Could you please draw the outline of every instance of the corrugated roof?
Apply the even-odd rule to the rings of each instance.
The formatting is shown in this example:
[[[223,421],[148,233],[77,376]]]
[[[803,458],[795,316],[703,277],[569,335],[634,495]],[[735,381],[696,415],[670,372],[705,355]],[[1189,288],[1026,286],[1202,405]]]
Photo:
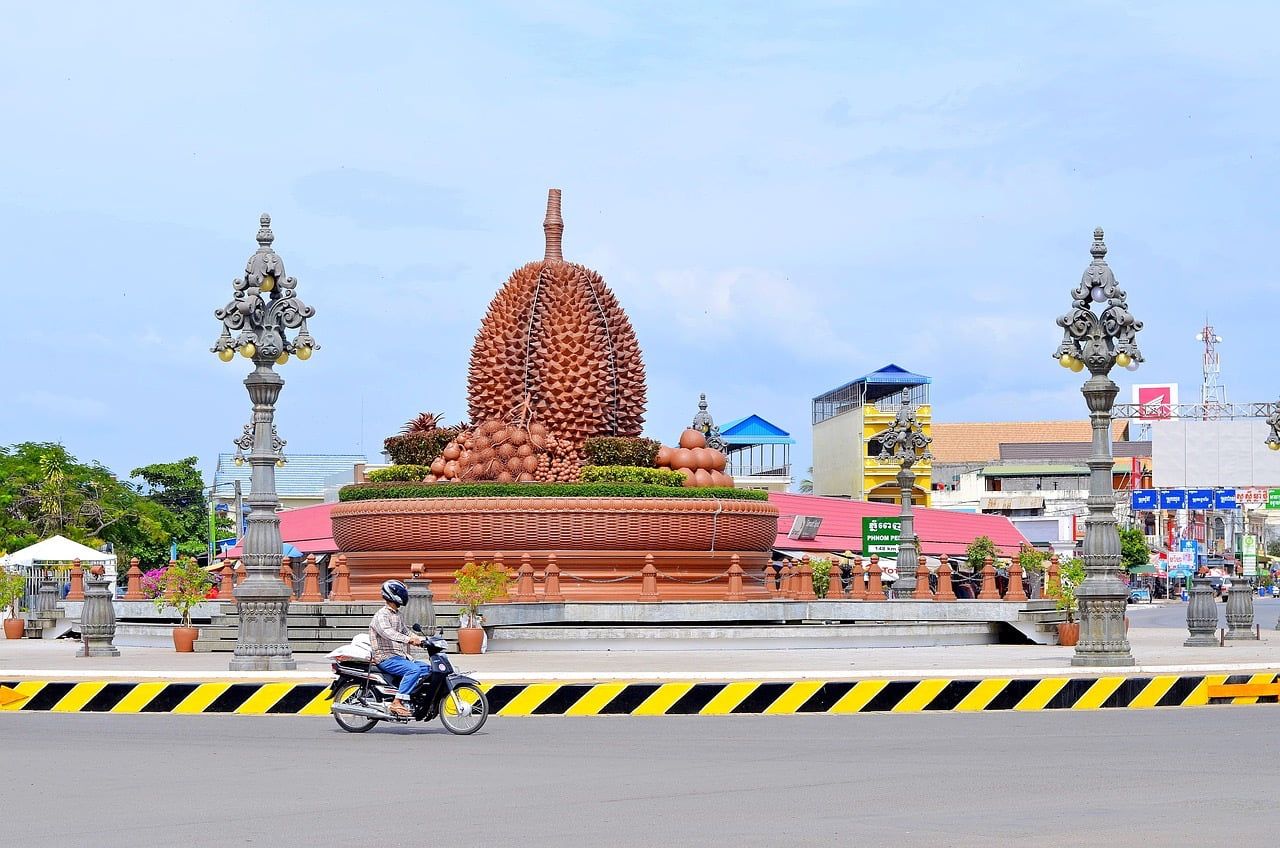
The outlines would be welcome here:
[[[732,445],[769,444],[795,444],[795,440],[791,438],[788,432],[757,415],[753,414],[733,421],[720,428],[720,435],[726,443]]]
[[[774,547],[789,550],[842,552],[847,549],[856,553],[861,550],[862,517],[889,517],[899,515],[900,509],[897,505],[875,503],[819,496],[771,492],[769,499],[780,511],[778,536]],[[1006,517],[921,508],[913,510],[915,531],[919,538],[922,553],[929,555],[963,556],[968,545],[980,535],[991,537],[1001,555],[1011,556],[1016,554],[1026,539]],[[786,536],[796,515],[820,516],[823,520],[816,539],[810,540],[792,540]]]
[[[877,370],[848,382],[836,388],[823,393],[813,400],[820,401],[827,396],[835,394],[853,386],[861,384],[870,384],[908,387],[931,384],[931,378],[923,375],[916,374],[891,363]]]
[[[1070,421],[941,423],[934,420],[930,426],[930,434],[933,440],[930,449],[934,457],[934,464],[993,462],[1000,459],[1000,445],[1007,443],[1024,443],[1089,442],[1093,437],[1088,419]],[[1129,422],[1125,420],[1113,421],[1113,440],[1124,440],[1127,435]]]
[[[368,461],[363,455],[326,455],[286,454],[286,465],[275,469],[277,494],[281,497],[323,497],[325,486],[335,482],[348,483],[353,481],[355,464]],[[219,454],[214,479],[217,495],[226,497],[237,479],[241,482],[243,494],[248,494],[252,468],[247,462],[239,467],[234,464],[234,453]]]

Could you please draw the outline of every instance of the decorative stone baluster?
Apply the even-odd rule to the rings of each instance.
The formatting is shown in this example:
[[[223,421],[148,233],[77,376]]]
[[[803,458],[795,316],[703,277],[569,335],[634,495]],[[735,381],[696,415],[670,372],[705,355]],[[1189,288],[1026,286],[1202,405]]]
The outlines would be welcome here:
[[[956,601],[956,596],[952,584],[952,571],[949,561],[949,556],[943,553],[940,557],[940,565],[938,573],[939,581],[938,586],[938,590],[935,596],[935,600],[940,601]]]
[[[144,596],[141,590],[141,580],[142,574],[138,557],[131,558],[129,568],[127,574],[127,590],[123,599],[129,601],[136,601],[145,600]]]
[[[167,575],[164,581],[165,588],[163,593],[165,598],[174,598],[175,588],[168,583]],[[175,560],[170,560],[166,570],[166,576],[168,570],[176,567],[177,563]]]
[[[352,598],[350,588],[350,573],[345,554],[338,556],[334,573],[334,581],[333,588],[328,599],[337,602],[350,602]]]
[[[281,561],[280,574],[281,579],[289,593],[289,598],[292,599],[294,592],[294,574],[290,557],[284,556]]]
[[[746,597],[743,588],[743,570],[740,563],[740,556],[736,553],[731,556],[731,563],[728,573],[728,590],[725,596],[725,600],[730,602],[745,601]]]
[[[796,600],[812,601],[817,599],[813,587],[812,563],[807,555],[802,558],[798,571],[798,578],[796,590]]]
[[[878,554],[873,554],[870,559],[869,570],[869,583],[867,591],[867,600],[872,601],[882,601],[887,600],[882,581],[881,572]]]
[[[1218,624],[1218,614],[1208,576],[1195,576],[1192,581],[1186,616],[1189,638],[1184,641],[1185,647],[1205,647],[1216,646],[1218,642],[1214,635]]]
[[[1056,553],[1051,555],[1048,567],[1046,571],[1046,596],[1051,597],[1055,597],[1061,588],[1059,556]]]
[[[100,565],[94,565],[88,578],[84,604],[81,614],[81,646],[76,655],[82,657],[113,657],[121,655],[119,651],[113,644],[116,622],[109,580],[102,573],[105,569]]]
[[[560,584],[560,570],[557,564],[555,553],[550,553],[544,573],[544,586],[543,601],[551,603],[563,603],[565,599],[561,593]]]
[[[534,586],[534,571],[528,553],[522,553],[521,562],[517,572],[516,594],[513,601],[520,603],[529,603],[536,602],[537,598]]]
[[[854,556],[851,571],[851,576],[850,597],[855,600],[864,600],[866,597],[866,588],[865,573],[862,558],[859,556]]]
[[[643,602],[656,602],[660,600],[657,587],[657,575],[652,554],[646,554],[645,563],[642,570],[642,585],[639,600]]]
[[[435,632],[436,622],[431,581],[425,577],[426,569],[424,563],[412,563],[410,567],[410,577],[406,585],[410,600],[406,608],[406,624],[411,628],[416,622],[428,635]]]
[[[825,597],[826,600],[842,600],[845,596],[845,590],[842,572],[842,568],[841,563],[832,558],[829,565],[827,589]]]
[[[302,595],[299,600],[305,603],[320,603],[323,599],[319,587],[319,569],[314,554],[308,554],[305,560]]]
[[[982,587],[978,599],[983,600],[1000,600],[1000,596],[996,586],[996,573],[992,557],[989,556],[984,558],[984,563],[982,569]]]
[[[230,603],[235,603],[233,592],[234,586],[234,572],[232,566],[229,562],[225,561],[219,573],[220,580],[218,588],[218,597],[220,601],[224,601]],[[125,598],[128,599],[127,593]]]
[[[84,588],[84,573],[80,559],[75,559],[72,564],[69,577],[69,591],[64,600],[69,602],[82,601],[85,599]]]
[[[1011,562],[1008,570],[1009,578],[1008,587],[1005,594],[1004,601],[1023,602],[1029,600],[1023,585],[1023,571],[1019,562],[1015,560]]]
[[[916,584],[913,596],[913,600],[933,601],[933,596],[929,587],[929,572],[925,555],[920,555],[915,573]]]

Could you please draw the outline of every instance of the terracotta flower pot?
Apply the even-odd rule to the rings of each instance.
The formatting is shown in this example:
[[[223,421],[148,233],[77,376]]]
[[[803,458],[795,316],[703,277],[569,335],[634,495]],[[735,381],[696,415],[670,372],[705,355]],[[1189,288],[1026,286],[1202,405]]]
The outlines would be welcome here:
[[[7,639],[18,639],[22,638],[24,634],[25,624],[24,620],[19,618],[9,618],[4,620],[3,625],[4,632]]]
[[[1079,622],[1064,622],[1058,624],[1059,645],[1064,646],[1073,646],[1077,645],[1079,638]]]
[[[175,649],[179,653],[194,652],[194,644],[199,632],[197,628],[191,627],[175,627],[172,632]]]
[[[458,629],[458,641],[460,653],[465,654],[480,654],[483,642],[484,632],[482,628],[478,627],[468,627]]]

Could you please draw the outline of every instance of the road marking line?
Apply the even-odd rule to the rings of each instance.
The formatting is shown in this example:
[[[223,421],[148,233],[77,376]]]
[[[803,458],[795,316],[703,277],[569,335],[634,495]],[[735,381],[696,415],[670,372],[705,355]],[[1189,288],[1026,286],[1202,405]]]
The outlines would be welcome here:
[[[759,682],[750,682],[740,681],[727,684],[724,689],[715,695],[700,711],[699,715],[728,715],[761,685]]]
[[[595,685],[575,703],[565,711],[564,716],[591,716],[598,715],[602,709],[627,687],[628,683],[604,683]]]
[[[822,687],[823,681],[805,681],[794,683],[763,711],[763,714],[775,715],[780,714],[793,714]]]
[[[631,712],[631,715],[643,716],[665,715],[669,709],[696,684],[690,683],[669,683],[663,684]]]
[[[294,683],[268,683],[263,685],[240,705],[235,711],[237,714],[248,715],[266,715],[268,710],[278,702],[294,688]]]
[[[1107,699],[1123,685],[1125,677],[1102,677],[1092,683],[1087,691],[1072,705],[1071,710],[1091,710],[1100,708]]]
[[[1008,678],[994,678],[980,681],[977,686],[956,705],[953,711],[966,712],[981,711],[997,697],[1012,680]]]
[[[533,684],[526,687],[495,714],[506,716],[528,716],[560,687],[555,684]]]
[[[135,684],[132,690],[110,710],[114,713],[138,713],[157,695],[167,687],[168,683],[147,682]]]
[[[173,708],[172,713],[177,714],[201,714],[222,694],[234,684],[228,683],[208,683],[200,685],[177,705]]]
[[[945,688],[949,681],[942,679],[930,679],[919,683],[892,708],[891,712],[917,712],[922,710]]]
[[[1017,711],[1036,711],[1043,710],[1048,704],[1069,682],[1069,678],[1049,678],[1040,681],[1012,708]]]
[[[877,695],[888,685],[889,681],[885,680],[860,681],[838,701],[832,706],[828,712],[834,714],[850,714],[859,712]]]
[[[50,712],[68,713],[73,712],[80,712],[87,703],[108,684],[104,681],[77,684],[51,708]]]
[[[1133,700],[1128,707],[1134,709],[1152,708],[1158,706],[1159,702],[1178,680],[1178,676],[1160,676],[1151,680]]]

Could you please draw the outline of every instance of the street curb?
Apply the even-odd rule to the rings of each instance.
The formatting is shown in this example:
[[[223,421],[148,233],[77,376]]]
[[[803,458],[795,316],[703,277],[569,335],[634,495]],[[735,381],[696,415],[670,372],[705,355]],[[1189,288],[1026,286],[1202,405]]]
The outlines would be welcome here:
[[[801,714],[828,714],[1133,709],[1220,704],[1277,703],[1276,696],[1209,697],[1209,687],[1227,684],[1267,684],[1279,682],[1276,670],[1248,675],[1211,674],[1146,676],[934,678],[911,680],[896,679],[703,682],[693,681],[640,683],[629,680],[589,683],[482,683],[496,716],[529,716]],[[331,703],[327,684],[284,682],[55,681],[0,681],[0,712],[158,714],[328,715]]]

